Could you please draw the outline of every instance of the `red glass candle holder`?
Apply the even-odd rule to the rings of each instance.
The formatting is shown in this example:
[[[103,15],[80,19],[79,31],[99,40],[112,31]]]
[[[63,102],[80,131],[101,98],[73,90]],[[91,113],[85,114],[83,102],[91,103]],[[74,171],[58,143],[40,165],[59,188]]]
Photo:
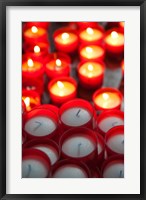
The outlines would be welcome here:
[[[81,61],[96,61],[94,62],[98,61],[96,62],[100,61],[104,61],[103,60],[105,56],[105,51],[103,47],[104,46],[94,45],[80,45],[79,50],[79,56]]]
[[[102,177],[105,178],[124,178],[124,157],[123,155],[119,155],[117,156],[112,156],[107,159],[103,164],[101,172],[102,172]]]
[[[26,109],[26,111],[29,111],[35,107],[41,104],[41,100],[40,96],[36,91],[30,90],[22,90],[22,100],[24,101]]]
[[[102,135],[101,135],[97,132],[96,131],[97,137],[97,144],[98,154],[98,158],[96,160],[96,166],[100,169],[105,159],[105,141]]]
[[[102,111],[114,109],[115,110],[120,110],[122,101],[123,99],[123,97],[121,93],[118,89],[112,88],[102,88],[98,90],[93,94],[93,102],[96,109],[100,114],[101,112]]]
[[[76,22],[77,26],[81,29],[86,29],[84,28],[91,27],[92,28],[97,27],[98,23],[97,22],[93,22],[87,21],[89,22],[85,22],[81,21],[83,22]]]
[[[73,99],[75,100],[71,100],[65,103],[60,107],[59,114],[60,119],[61,127],[63,130],[67,130],[71,128],[78,127],[84,127],[91,128],[91,129],[95,128],[94,125],[95,118],[94,115],[95,115],[94,110],[92,106],[88,101],[81,99]]]
[[[122,54],[124,50],[124,33],[122,29],[120,28],[115,28],[108,30],[105,34],[104,40],[105,44],[105,48],[107,52],[111,55],[111,54],[113,55]]]
[[[92,167],[94,168],[90,169],[91,173],[91,178],[101,178],[101,173],[98,167]]]
[[[49,158],[51,162],[51,165],[53,165],[59,160],[60,154],[59,145],[58,147],[57,143],[52,140],[48,139],[35,139],[31,140],[27,142],[23,145],[23,148],[28,148],[26,149],[30,148],[33,149],[37,149],[45,153]]]
[[[86,62],[80,62],[77,68],[79,81],[82,86],[83,87],[91,89],[97,88],[96,89],[101,87],[103,83],[104,74],[105,68],[105,66],[103,62],[88,61]]]
[[[26,113],[26,106],[23,100],[22,101],[22,115],[25,111]]]
[[[61,157],[64,158],[72,159],[78,161],[82,161],[88,163],[89,165],[93,162],[96,157],[97,159],[97,138],[96,133],[92,130],[87,128],[83,128],[83,127],[81,128],[74,128],[70,129],[63,134],[60,139],[60,141]],[[82,147],[82,151],[81,149]]]
[[[65,159],[67,160],[62,160],[55,164],[52,169],[51,173],[51,177],[54,178],[90,178],[91,176],[90,170],[89,169],[85,163],[69,159]],[[76,175],[73,170],[75,169],[73,168],[78,169],[78,173]],[[65,173],[65,172],[66,168],[68,172],[66,173]],[[69,172],[70,169],[70,173],[69,173]],[[80,177],[79,175],[80,172]]]
[[[77,93],[77,84],[75,80],[73,78],[69,77],[59,77],[61,78],[52,79],[48,85],[48,89],[50,96],[52,102],[57,105],[60,105],[66,102],[75,98]]]
[[[49,138],[48,139],[55,137],[57,137],[58,133],[58,116],[53,111],[46,109],[43,108],[41,109],[38,108],[34,109],[29,112],[28,112],[24,115],[23,116],[23,128],[24,132],[26,132],[28,140],[35,139],[41,139],[41,138],[45,139]]]
[[[43,104],[38,106],[35,108],[40,109],[46,109],[50,110],[56,114],[59,120],[59,108],[57,106],[50,104]]]
[[[23,25],[23,30],[30,28],[33,26],[35,26],[39,28],[42,28],[48,30],[49,26],[50,26],[50,22],[25,22]]]
[[[27,137],[25,132],[23,130],[22,133],[22,145],[24,145],[27,140]]]
[[[67,54],[60,52],[56,53],[54,53],[49,55],[46,60],[45,69],[47,75],[49,79],[57,78],[58,77],[69,76],[70,72],[70,65],[71,61],[69,56]]]
[[[117,155],[123,155],[124,153],[124,126],[120,125],[122,126],[118,126],[114,127],[107,132],[105,136],[106,150],[108,156]]]
[[[126,22],[122,21],[118,23],[118,25],[122,30],[123,28],[123,32],[124,30],[125,23]]]
[[[124,112],[123,112],[119,110],[107,110],[109,111],[104,111],[98,116],[97,121],[98,126],[97,127],[99,132],[104,136],[105,136],[108,131],[112,128],[116,126],[123,125],[124,125]]]
[[[33,149],[23,149],[22,154],[22,178],[46,178],[50,176],[51,166],[50,160],[49,159],[46,155],[46,154],[40,151],[41,150]],[[38,163],[40,163],[41,167],[38,167]],[[26,170],[25,167],[27,167],[27,173],[24,171]],[[33,173],[30,172],[33,170],[35,170],[35,172]],[[24,162],[27,162],[26,166],[25,166]],[[41,168],[42,166],[42,170]],[[45,170],[45,174],[44,172]]]
[[[54,33],[53,37],[54,39],[55,46],[57,50],[62,52],[71,53],[75,51],[77,49],[78,45],[78,35],[76,31],[77,30],[72,29],[68,27],[64,27],[64,28],[57,29]]]
[[[122,71],[122,75],[124,78],[124,60],[122,60],[121,65]]]

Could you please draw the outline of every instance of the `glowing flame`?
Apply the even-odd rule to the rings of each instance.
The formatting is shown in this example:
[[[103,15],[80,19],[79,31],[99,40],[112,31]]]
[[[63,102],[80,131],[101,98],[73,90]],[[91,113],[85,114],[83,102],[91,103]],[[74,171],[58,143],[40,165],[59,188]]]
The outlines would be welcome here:
[[[69,34],[67,33],[63,33],[61,36],[63,40],[65,40],[69,38]]]
[[[104,100],[108,100],[109,99],[109,95],[107,93],[103,93],[102,95]]]
[[[37,53],[41,52],[40,51],[40,47],[36,45],[34,48],[34,52]]]
[[[90,47],[86,47],[86,52],[88,53],[92,53],[93,51],[94,50]]]
[[[64,88],[64,84],[60,81],[57,81],[57,85],[60,89]]]
[[[29,67],[33,67],[34,65],[34,64],[32,59],[28,59],[27,63]]]
[[[93,29],[89,27],[89,28],[86,29],[87,33],[91,35],[94,33]]]
[[[111,37],[114,39],[117,39],[118,37],[118,33],[116,31],[112,31],[111,33]]]
[[[62,66],[60,65],[62,64],[60,59],[56,59],[56,66],[58,67]]]
[[[38,32],[38,28],[36,26],[32,26],[31,30],[33,33],[37,33]]]
[[[91,64],[88,65],[88,70],[91,71],[93,71],[93,65]]]
[[[27,96],[24,100],[26,107],[29,107],[30,105],[30,98],[28,97]]]

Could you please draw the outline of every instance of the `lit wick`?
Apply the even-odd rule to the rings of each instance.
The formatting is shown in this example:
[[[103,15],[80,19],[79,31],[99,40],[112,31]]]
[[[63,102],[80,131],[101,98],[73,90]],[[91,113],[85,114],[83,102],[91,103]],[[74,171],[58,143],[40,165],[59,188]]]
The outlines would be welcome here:
[[[35,131],[41,126],[41,122],[36,121],[34,122],[38,124],[38,126],[34,128],[34,132]]]
[[[118,122],[113,122],[112,124],[113,128]]]
[[[80,151],[81,143],[79,143],[78,146],[78,157],[80,155]]]
[[[62,63],[60,59],[56,59],[56,67],[55,65],[56,70],[60,69],[62,64]]]
[[[121,169],[120,172],[119,178],[123,178],[123,171]]]
[[[28,172],[25,178],[29,178],[31,170],[31,165],[29,163],[28,168]]]
[[[79,109],[76,115],[78,118],[79,116],[79,112],[80,114],[81,109]]]

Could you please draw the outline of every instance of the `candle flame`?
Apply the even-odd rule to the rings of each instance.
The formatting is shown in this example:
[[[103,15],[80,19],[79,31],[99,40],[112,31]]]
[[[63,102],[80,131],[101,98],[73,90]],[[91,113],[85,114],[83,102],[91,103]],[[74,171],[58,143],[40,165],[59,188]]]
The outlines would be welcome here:
[[[28,97],[27,96],[24,100],[26,107],[29,107],[30,105],[30,98]]]
[[[112,31],[111,33],[111,37],[114,39],[117,39],[119,35],[118,34],[116,31]]]
[[[33,67],[34,65],[34,64],[32,59],[28,59],[27,63],[29,67]]]
[[[86,47],[86,52],[88,53],[92,53],[93,51],[94,50],[90,47]]]
[[[40,51],[40,47],[36,45],[34,48],[34,52],[37,53],[41,52]]]
[[[93,29],[89,27],[89,28],[86,29],[87,33],[91,35],[94,33]]]
[[[109,99],[109,95],[107,93],[103,93],[102,95],[104,100],[108,100]]]
[[[67,33],[63,33],[61,36],[63,40],[65,40],[69,38],[69,34]]]
[[[57,81],[57,85],[60,89],[64,88],[64,84],[60,81]]]
[[[88,69],[89,71],[93,71],[93,65],[92,64],[88,64]]]
[[[60,65],[62,64],[60,59],[56,59],[56,66],[58,67],[62,66]]]
[[[37,33],[38,32],[38,28],[36,26],[32,26],[31,30],[33,33]]]

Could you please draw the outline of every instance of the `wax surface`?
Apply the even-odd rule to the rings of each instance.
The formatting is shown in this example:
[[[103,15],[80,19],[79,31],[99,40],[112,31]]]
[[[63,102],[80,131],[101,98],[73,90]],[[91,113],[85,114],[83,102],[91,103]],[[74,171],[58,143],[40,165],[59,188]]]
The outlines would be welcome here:
[[[118,33],[118,37],[113,38],[110,33],[105,39],[105,42],[111,45],[116,46],[123,45],[124,43],[124,35],[120,33]]]
[[[63,37],[63,34],[65,33],[61,33],[59,34],[55,37],[55,41],[58,43],[63,44],[65,45],[74,43],[77,39],[77,36],[73,33],[69,32],[65,32],[68,34],[68,37]]]
[[[75,135],[77,136],[73,136],[65,140],[62,146],[62,151],[67,155],[73,157],[83,157],[90,154],[90,153],[94,151],[95,147],[95,145],[91,139],[89,138],[87,138],[83,135]]]
[[[53,120],[46,117],[43,117],[39,116],[41,117],[34,117],[30,119],[26,122],[25,127],[24,126],[25,131],[34,136],[44,136],[50,134],[56,129],[56,125],[54,121]]]
[[[89,78],[96,77],[102,74],[103,70],[101,65],[97,63],[93,62],[87,62],[83,64],[79,69],[79,73],[83,75],[84,76],[88,77]]]
[[[112,164],[106,167],[103,173],[103,177],[106,178],[124,178],[124,164],[122,163],[114,163],[116,164]]]
[[[106,133],[108,130],[116,126],[123,125],[124,125],[124,123],[123,119],[116,117],[108,117],[106,118],[101,121],[100,121],[98,125],[101,130]]]
[[[75,126],[80,126],[87,123],[91,118],[91,113],[85,109],[80,107],[73,107],[75,108],[71,108],[65,111],[64,112],[61,116],[61,121],[65,124],[69,126],[72,126],[77,127]]]
[[[30,71],[31,72],[39,70],[42,66],[43,65],[39,62],[33,61],[33,65],[34,66],[30,67],[27,62],[24,62],[22,65],[22,71],[28,71],[29,72]]]
[[[65,69],[66,63],[67,62],[61,61],[61,65],[60,66],[56,65],[56,60],[54,60],[50,61],[50,62],[46,64],[46,67],[51,70],[55,70],[58,71],[63,69],[64,67]]]
[[[45,35],[46,30],[42,28],[37,28],[37,31],[36,32],[32,32],[32,29],[30,28],[31,29],[27,29],[24,33],[25,36],[28,37],[32,38],[36,38],[43,35],[44,33]]]
[[[124,135],[122,134],[118,134],[120,135],[116,135],[112,137],[110,137],[107,141],[107,146],[112,150],[117,153],[124,154]]]
[[[31,159],[26,159],[28,160],[23,160],[22,163],[22,178],[43,178],[47,177],[48,173],[48,171],[46,167],[43,163],[40,162],[42,161]]]
[[[90,48],[85,47],[81,49],[80,54],[84,57],[90,59],[92,59],[100,57],[102,54],[103,56],[103,52],[104,53],[102,48],[98,46],[92,45],[91,46],[87,46]]]
[[[89,29],[88,27],[87,29],[81,32],[80,34],[80,38],[83,39],[87,41],[92,41],[100,39],[102,36],[102,32],[97,29],[92,29],[94,28],[90,29],[92,28]]]
[[[57,169],[53,176],[53,178],[86,178],[88,177],[85,171],[77,166],[75,165],[68,165],[70,164],[63,166]]]

